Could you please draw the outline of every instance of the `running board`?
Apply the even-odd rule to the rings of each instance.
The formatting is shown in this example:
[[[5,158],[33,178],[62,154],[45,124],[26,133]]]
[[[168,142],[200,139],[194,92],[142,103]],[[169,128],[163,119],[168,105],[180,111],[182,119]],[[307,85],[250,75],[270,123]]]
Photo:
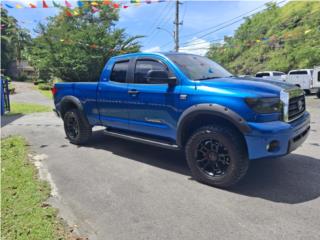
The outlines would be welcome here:
[[[157,141],[152,139],[140,137],[138,136],[129,135],[121,132],[118,132],[106,129],[104,132],[105,134],[109,136],[116,137],[124,139],[142,143],[160,147],[168,149],[177,150],[179,150],[179,146],[174,144],[172,144],[162,141]]]

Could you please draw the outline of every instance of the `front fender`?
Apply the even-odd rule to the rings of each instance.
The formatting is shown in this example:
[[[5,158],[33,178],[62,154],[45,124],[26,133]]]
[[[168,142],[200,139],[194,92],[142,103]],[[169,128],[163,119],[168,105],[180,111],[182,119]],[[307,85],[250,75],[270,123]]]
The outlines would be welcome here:
[[[182,147],[183,137],[183,132],[188,124],[192,119],[200,114],[208,114],[225,120],[229,122],[235,126],[240,132],[244,134],[250,132],[251,130],[246,121],[238,114],[232,110],[228,108],[218,104],[205,103],[207,104],[200,104],[194,105],[185,110],[180,117],[178,121],[177,136],[177,144]]]

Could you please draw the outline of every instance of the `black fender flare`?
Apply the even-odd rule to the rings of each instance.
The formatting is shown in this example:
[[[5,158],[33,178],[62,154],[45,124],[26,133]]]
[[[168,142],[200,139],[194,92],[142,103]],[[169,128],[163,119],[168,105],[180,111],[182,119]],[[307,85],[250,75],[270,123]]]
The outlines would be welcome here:
[[[251,130],[245,120],[238,114],[232,110],[224,106],[217,104],[206,103],[194,105],[188,108],[183,112],[178,121],[177,126],[177,134],[176,139],[178,146],[182,146],[183,140],[183,131],[191,119],[191,122],[193,118],[200,114],[207,114],[221,118],[226,120],[233,124],[240,132],[244,134],[250,132]]]
[[[83,106],[79,99],[73,96],[64,96],[60,102],[59,107],[59,111],[62,117],[63,117],[64,114],[66,110],[66,107],[70,104],[75,105],[77,109],[83,113]]]

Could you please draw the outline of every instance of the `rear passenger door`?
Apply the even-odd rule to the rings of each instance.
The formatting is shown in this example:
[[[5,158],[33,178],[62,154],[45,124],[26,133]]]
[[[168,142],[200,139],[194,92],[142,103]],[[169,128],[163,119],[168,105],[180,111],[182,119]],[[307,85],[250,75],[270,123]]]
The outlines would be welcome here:
[[[110,69],[104,69],[98,88],[97,100],[100,114],[100,119],[101,123],[105,126],[121,129],[128,129],[129,126],[127,100],[128,102],[128,85],[127,81],[128,77],[128,71],[130,62],[129,58],[124,60],[120,60],[109,64],[111,65]]]
[[[131,132],[132,131],[150,135],[155,135],[170,139],[175,139],[175,133],[176,123],[179,115],[178,110],[180,87],[178,80],[176,86],[169,87],[167,83],[150,83],[147,79],[147,73],[151,70],[163,70],[168,72],[169,76],[174,77],[173,73],[165,63],[158,59],[154,58],[138,58],[133,65],[133,75],[130,79],[131,82],[128,84],[129,104],[128,108],[130,121],[129,124]]]

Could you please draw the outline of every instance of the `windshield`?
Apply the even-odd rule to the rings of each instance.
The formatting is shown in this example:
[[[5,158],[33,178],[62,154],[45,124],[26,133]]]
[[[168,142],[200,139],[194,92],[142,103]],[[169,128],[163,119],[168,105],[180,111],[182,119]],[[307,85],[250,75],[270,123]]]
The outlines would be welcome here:
[[[229,77],[233,75],[218,64],[209,59],[208,58],[196,55],[186,54],[168,54],[167,57],[175,63],[179,68],[189,79],[194,80],[204,80],[216,78]]]

